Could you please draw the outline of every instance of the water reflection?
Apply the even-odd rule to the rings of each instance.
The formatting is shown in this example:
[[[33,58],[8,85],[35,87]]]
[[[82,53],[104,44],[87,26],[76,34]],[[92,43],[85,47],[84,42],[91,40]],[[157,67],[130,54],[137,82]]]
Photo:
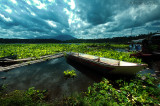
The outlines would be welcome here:
[[[71,64],[69,61],[69,64],[67,63],[64,57],[60,58],[54,59],[48,61],[34,64],[18,68],[12,70],[7,72],[0,72],[0,78],[2,77],[6,77],[6,79],[0,79],[0,85],[3,84],[7,84],[10,89],[8,90],[13,90],[17,89],[24,90],[28,89],[30,87],[36,87],[34,88],[43,90],[45,89],[49,91],[51,98],[51,99],[64,97],[63,96],[63,95],[67,95],[66,96],[76,92],[86,91],[88,87],[89,86],[93,84],[94,82],[98,82],[101,81],[102,77],[102,76],[85,67],[80,66],[77,64],[72,62]],[[65,79],[63,73],[64,70],[75,70],[77,75],[74,79]],[[152,74],[153,70],[148,70],[150,74],[151,72]],[[73,65],[74,67],[70,66]],[[110,76],[113,77],[115,76]]]
[[[8,85],[9,90],[13,90],[18,89],[23,90],[28,89],[28,88],[33,86],[37,89],[47,89],[49,92],[52,98],[59,98],[63,96],[64,95],[70,95],[71,93],[84,91],[87,90],[88,86],[91,85],[98,80],[91,77],[89,77],[83,73],[79,71],[67,63],[64,57],[61,58],[59,58],[51,60],[44,62],[33,64],[31,65],[18,68],[12,70],[7,72],[2,72],[0,73],[0,77],[6,77],[6,79],[5,80],[1,79],[0,80],[1,85],[3,83]],[[66,70],[75,70],[77,75],[78,76],[73,79],[64,79],[63,71],[65,71]]]

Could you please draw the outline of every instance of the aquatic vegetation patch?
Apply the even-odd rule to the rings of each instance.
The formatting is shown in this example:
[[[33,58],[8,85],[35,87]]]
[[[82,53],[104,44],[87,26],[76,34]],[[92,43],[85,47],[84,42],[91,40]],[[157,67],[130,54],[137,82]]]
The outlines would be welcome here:
[[[154,82],[158,80],[153,77],[149,76],[151,75],[147,75],[143,76],[139,75],[134,79],[129,82],[122,80],[118,80],[113,84],[112,84],[108,81],[110,80],[104,79],[99,83],[94,83],[94,85],[89,87],[87,92],[80,94],[82,95],[73,96],[66,98],[65,101],[62,102],[64,106],[65,105],[87,105],[91,106],[94,105],[99,106],[108,105],[106,106],[115,105],[125,106],[127,105],[132,106],[136,105],[140,106],[145,105],[160,105],[160,90]],[[116,84],[116,88],[115,86]]]
[[[70,70],[66,70],[65,72],[64,70],[64,77],[68,78],[72,78],[76,76],[76,74],[75,70],[71,70],[70,72]]]
[[[42,105],[48,105],[46,104],[48,103],[43,101],[46,100],[47,96],[47,94],[46,90],[40,91],[42,90],[36,90],[34,89],[36,88],[33,87],[29,88],[29,89],[25,91],[21,90],[16,90],[9,93],[7,93],[6,94],[5,89],[0,91],[0,105],[3,106],[18,106],[27,105],[31,106]]]
[[[73,106],[77,105],[86,106],[101,106],[105,105],[110,106],[114,105],[119,106],[137,106],[148,105],[146,106],[153,105],[160,105],[160,88],[158,88],[159,79],[156,78],[151,76],[152,75],[146,74],[148,75],[137,75],[137,77],[128,81],[121,80],[111,81],[104,79],[100,82],[98,83],[94,83],[92,86],[88,87],[87,91],[80,94],[74,95],[69,96],[57,101],[48,101],[48,96],[47,98],[48,92],[45,90],[35,90],[34,86],[25,91],[21,90],[16,90],[6,94],[5,90],[1,90],[0,93],[0,105],[2,106],[6,106],[13,105],[11,106],[27,105],[32,106],[42,105],[46,106],[54,105],[52,106],[58,105]],[[7,89],[6,88],[5,85],[3,88]]]
[[[130,53],[128,52],[120,52],[112,50],[112,48],[127,48],[128,46],[129,45],[119,44],[121,45],[115,44],[109,44],[101,43],[103,44],[96,43],[94,44],[82,43],[78,45],[74,44],[8,44],[0,45],[0,58],[8,56],[8,57],[13,58],[13,57],[19,59],[32,57],[38,59],[42,56],[47,55],[53,55],[60,52],[75,52],[88,54],[95,55],[101,57],[111,58],[120,60],[125,61],[139,63],[141,63],[141,59],[136,58],[132,57],[130,57]]]
[[[137,58],[132,57],[131,59],[130,57],[130,53],[120,52],[112,50],[99,50],[101,51],[96,51],[92,52],[92,51],[87,52],[87,54],[93,55],[97,56],[102,57],[110,58],[119,60],[124,61],[136,63],[142,63],[142,60]]]

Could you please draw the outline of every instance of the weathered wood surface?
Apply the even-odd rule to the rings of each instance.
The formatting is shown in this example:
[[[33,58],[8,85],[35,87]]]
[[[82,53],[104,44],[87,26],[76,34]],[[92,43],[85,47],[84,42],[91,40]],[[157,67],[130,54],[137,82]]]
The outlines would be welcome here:
[[[134,75],[138,72],[141,71],[148,66],[147,64],[143,64],[127,62],[113,59],[100,57],[95,56],[81,53],[80,52],[77,56],[77,53],[72,53],[72,52],[67,54],[67,59],[69,59],[69,60],[77,62],[95,70],[100,73],[108,75],[108,74],[121,75],[127,76],[128,75]]]
[[[11,60],[9,61],[23,62],[21,63],[11,65],[4,67],[6,66],[2,67],[4,66],[0,66],[0,72],[7,71],[11,70],[12,69],[24,66],[32,64],[41,62],[52,59],[57,58],[64,56],[63,53],[59,53],[59,54],[52,55],[48,55],[40,57],[41,58],[37,60],[33,60],[36,58],[31,58],[21,59],[15,60]]]

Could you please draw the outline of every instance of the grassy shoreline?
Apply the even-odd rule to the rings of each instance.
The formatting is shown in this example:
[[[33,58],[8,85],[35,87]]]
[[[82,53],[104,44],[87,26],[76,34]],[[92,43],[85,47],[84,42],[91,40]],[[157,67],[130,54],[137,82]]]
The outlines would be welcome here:
[[[136,58],[132,57],[130,57],[130,52],[119,52],[112,49],[116,48],[120,48],[127,49],[128,45],[126,45],[120,44],[122,45],[114,44],[104,44],[106,43],[100,44],[94,44],[82,43],[77,45],[75,44],[12,44],[0,45],[0,58],[8,56],[12,56],[18,59],[28,58],[29,57],[33,57],[38,58],[45,55],[52,55],[57,53],[66,51],[67,52],[71,51],[72,52],[78,52],[82,53],[89,54],[102,57],[111,58],[123,61],[138,63],[141,63],[141,59]]]
[[[5,89],[4,85],[0,91],[0,105],[3,106],[10,106],[8,105],[17,106],[25,105],[36,106],[36,105],[51,106],[60,105],[75,106],[79,105],[84,106],[90,106],[94,105],[98,106],[105,105],[113,105],[117,106],[122,105],[127,105],[131,106],[138,105],[140,106],[145,105],[160,105],[160,87],[159,89],[157,85],[159,82],[159,80],[153,77],[152,78],[149,74],[147,75],[142,75],[144,76],[138,75],[129,81],[121,80],[111,81],[111,82],[107,79],[103,79],[100,83],[95,83],[91,86],[86,91],[76,95],[72,95],[67,97],[62,98],[64,99],[54,101],[49,99],[48,92],[45,90],[38,90],[33,87],[32,87],[27,90],[17,90],[10,92],[6,92],[6,87]]]

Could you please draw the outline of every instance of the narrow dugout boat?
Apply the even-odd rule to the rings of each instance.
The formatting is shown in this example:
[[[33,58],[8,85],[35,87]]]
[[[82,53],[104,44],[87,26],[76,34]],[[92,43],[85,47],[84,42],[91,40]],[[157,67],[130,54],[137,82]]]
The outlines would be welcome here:
[[[138,72],[141,71],[149,65],[145,64],[141,64],[128,62],[122,61],[117,60],[108,58],[99,57],[91,55],[79,53],[75,53],[71,52],[70,53],[66,53],[66,55],[67,59],[83,65],[88,67],[99,72],[99,73],[104,74],[111,75],[109,74],[123,75],[127,76],[128,75],[134,75]]]

